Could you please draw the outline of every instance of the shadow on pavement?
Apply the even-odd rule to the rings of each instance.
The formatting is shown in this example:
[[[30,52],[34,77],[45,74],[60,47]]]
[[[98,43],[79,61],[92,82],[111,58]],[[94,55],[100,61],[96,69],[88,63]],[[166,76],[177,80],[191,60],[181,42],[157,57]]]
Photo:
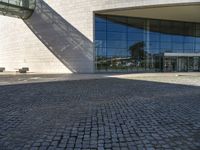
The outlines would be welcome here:
[[[0,86],[0,147],[6,149],[12,149],[17,147],[23,149],[44,147],[49,148],[63,147],[64,148],[74,148],[78,147],[91,149],[98,146],[99,142],[103,143],[103,147],[108,149],[114,146],[128,148],[132,147],[141,148],[151,147],[157,149],[165,149],[165,147],[171,149],[175,147],[190,149],[200,149],[200,100],[200,87],[174,84],[161,83],[146,81],[110,78],[108,79],[102,79],[75,81],[64,81],[45,83],[32,83],[28,84]]]

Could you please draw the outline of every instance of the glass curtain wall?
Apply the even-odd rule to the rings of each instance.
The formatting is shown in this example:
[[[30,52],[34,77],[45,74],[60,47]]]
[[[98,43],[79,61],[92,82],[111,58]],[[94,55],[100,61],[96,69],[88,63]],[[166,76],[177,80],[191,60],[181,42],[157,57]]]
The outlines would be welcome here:
[[[36,4],[36,0],[0,0],[0,14],[14,17],[18,17],[24,19],[28,18],[33,12],[35,8]]]
[[[104,15],[95,15],[95,40],[96,62],[96,71],[109,71],[114,72],[118,71],[143,72],[148,72],[163,71],[164,67],[165,60],[163,57],[164,53],[200,53],[200,24],[194,23],[179,22],[173,21],[160,20],[148,19],[134,18]],[[175,63],[176,60],[169,60]],[[175,64],[174,69],[178,66]]]

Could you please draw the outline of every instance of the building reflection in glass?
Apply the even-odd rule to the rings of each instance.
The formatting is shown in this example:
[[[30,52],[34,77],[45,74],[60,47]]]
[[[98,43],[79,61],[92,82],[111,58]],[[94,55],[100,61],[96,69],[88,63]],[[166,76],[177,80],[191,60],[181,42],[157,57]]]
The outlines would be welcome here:
[[[158,20],[148,19],[134,18],[114,16],[96,15],[95,20],[95,39],[96,61],[96,71],[119,71],[144,72],[167,71],[200,71],[200,24],[194,23],[189,23],[172,21]],[[164,56],[170,54],[179,54],[177,55]],[[186,55],[191,53],[194,55]]]

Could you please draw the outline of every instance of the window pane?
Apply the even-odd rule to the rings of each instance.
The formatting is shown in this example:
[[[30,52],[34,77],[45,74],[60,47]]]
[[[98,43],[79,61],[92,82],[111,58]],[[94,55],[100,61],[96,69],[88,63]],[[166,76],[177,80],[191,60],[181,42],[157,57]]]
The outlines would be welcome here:
[[[199,43],[197,44],[196,45],[195,52],[200,52],[200,43]]]
[[[159,42],[150,42],[149,49],[150,50],[146,50],[150,52],[151,53],[155,53],[153,54],[158,53],[159,53],[159,44],[160,46]]]
[[[150,31],[155,33],[159,33],[160,31],[160,21],[158,20],[150,20],[149,23]]]
[[[95,40],[95,47],[106,47],[106,41],[104,40]]]
[[[156,32],[150,32],[150,36],[149,34],[150,38],[150,41],[157,42],[160,40],[160,33]]]
[[[178,35],[173,35],[172,38],[172,42],[183,42],[184,40],[184,36]]]
[[[127,27],[125,25],[113,23],[109,23],[108,22],[107,27],[108,32],[127,32]]]
[[[126,27],[127,19],[124,17],[110,16],[108,18],[107,25],[107,29],[110,33],[111,31],[114,32],[127,32],[127,25]]]
[[[188,51],[193,52],[194,48],[194,44],[192,43],[184,43],[184,51],[190,52]]]
[[[107,47],[110,48],[127,48],[127,41],[107,41]]]
[[[115,16],[107,16],[107,23],[112,23],[110,22],[115,23],[117,23],[126,25],[127,23],[127,17]]]
[[[129,27],[128,30],[129,33],[143,33],[144,31],[144,30],[139,28]]]
[[[189,36],[185,36],[184,41],[185,42],[190,43],[188,42],[193,43],[195,41],[195,37]]]
[[[120,49],[114,48],[116,49],[112,48],[107,48],[107,56],[123,56],[121,57],[127,56],[128,52],[127,49]]]
[[[145,23],[146,22],[142,19],[128,18],[128,32],[132,32],[136,33],[137,32],[142,33],[144,29],[145,25],[144,27]]]
[[[106,32],[96,31],[95,35],[95,39],[98,40],[106,40]]]
[[[163,69],[163,52],[174,53],[191,53],[196,52],[200,53],[200,24],[188,23],[176,21],[170,21],[151,19],[134,18],[128,17],[111,16],[106,16],[95,19],[95,40],[97,67],[106,70],[110,71],[115,70],[119,71],[123,70],[142,71],[162,71],[167,68]],[[176,69],[177,65],[174,69]]]
[[[95,22],[98,23],[106,23],[106,17],[100,16],[95,16]]]
[[[106,56],[106,48],[96,48],[96,52],[97,56]]]
[[[171,43],[169,42],[162,42],[160,43],[161,51],[162,52],[172,52]]]
[[[96,23],[95,28],[96,31],[106,31],[106,23]]]
[[[143,41],[144,39],[144,35],[139,33],[128,33],[128,40],[137,41]]]
[[[181,43],[175,42],[177,43],[172,43],[173,51],[174,52],[183,52],[183,43]]]
[[[127,34],[125,33],[109,32],[107,32],[107,40],[127,40]]]
[[[199,44],[200,44],[200,37],[196,37],[196,43]]]
[[[167,34],[162,34],[160,35],[161,39],[160,37],[162,43],[163,42],[171,42],[171,38],[172,40],[171,35]]]
[[[185,31],[184,27],[184,23],[178,22],[172,22],[172,25],[170,29],[169,28],[170,32],[170,33],[178,35],[185,35],[184,31]]]

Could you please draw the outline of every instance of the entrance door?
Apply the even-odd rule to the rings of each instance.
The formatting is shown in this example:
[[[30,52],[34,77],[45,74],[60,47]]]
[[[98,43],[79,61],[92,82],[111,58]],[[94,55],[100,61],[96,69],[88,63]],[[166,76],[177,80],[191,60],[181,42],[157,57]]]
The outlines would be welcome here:
[[[188,60],[188,72],[193,72],[194,70],[194,57],[189,57]]]
[[[173,56],[169,57],[169,56],[167,57],[163,57],[163,62],[162,67],[163,65],[163,71],[166,72],[192,72],[194,71],[199,72],[200,70],[200,57],[184,57],[186,56],[178,57]]]
[[[165,72],[173,72],[177,71],[177,58],[175,57],[164,57],[164,65],[163,63],[164,66],[163,67]]]
[[[187,72],[188,70],[188,57],[178,57],[177,62],[178,71],[181,72]]]
[[[200,71],[200,57],[194,57],[194,71]]]

